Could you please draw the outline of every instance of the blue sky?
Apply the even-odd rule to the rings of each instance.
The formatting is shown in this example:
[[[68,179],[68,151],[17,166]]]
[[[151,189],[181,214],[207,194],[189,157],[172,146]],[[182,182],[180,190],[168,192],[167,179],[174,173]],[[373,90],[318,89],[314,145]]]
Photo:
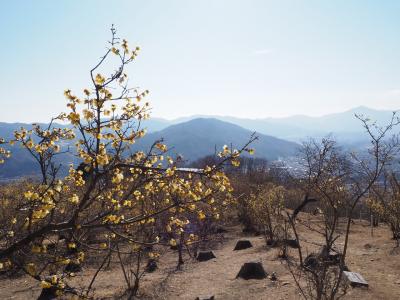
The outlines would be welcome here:
[[[120,36],[126,38],[132,46],[139,45],[142,49],[137,62],[128,69],[132,84],[149,90],[153,116],[171,118],[196,114],[228,115],[253,118],[278,117],[296,114],[319,115],[346,110],[361,105],[382,109],[399,109],[400,95],[400,1],[310,1],[224,0],[92,1],[73,0],[67,1],[16,0],[1,2],[0,28],[2,44],[0,48],[0,82],[1,98],[0,121],[13,122],[45,121],[65,108],[64,89],[80,90],[89,83],[89,70],[105,50],[111,24],[115,24]]]

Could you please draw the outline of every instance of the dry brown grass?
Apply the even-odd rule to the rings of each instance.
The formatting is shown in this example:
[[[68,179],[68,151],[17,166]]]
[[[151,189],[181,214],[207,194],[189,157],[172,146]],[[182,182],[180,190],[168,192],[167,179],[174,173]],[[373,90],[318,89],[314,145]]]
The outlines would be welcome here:
[[[175,271],[177,256],[175,252],[167,251],[163,255],[159,263],[159,269],[155,272],[144,277],[140,291],[140,299],[194,299],[200,295],[214,294],[216,299],[301,299],[291,275],[281,260],[277,259],[277,249],[266,248],[264,237],[246,236],[253,244],[253,248],[240,251],[232,251],[238,238],[245,236],[239,226],[231,226],[228,230],[222,243],[214,244],[212,248],[217,258],[206,262],[197,262],[186,256],[186,261],[181,271]],[[400,253],[393,253],[394,242],[390,240],[391,235],[389,230],[386,226],[382,225],[374,229],[374,235],[371,237],[369,223],[365,221],[356,221],[351,230],[351,239],[349,255],[347,260],[350,270],[361,273],[370,284],[369,288],[350,288],[344,299],[400,299]],[[123,294],[124,288],[123,275],[119,268],[115,265],[111,269],[101,273],[94,286],[97,299],[119,299]],[[27,277],[22,277],[17,279],[0,281],[1,299],[31,299],[37,297],[40,292],[37,282],[33,281]],[[268,273],[276,272],[279,280],[274,282],[269,279],[259,280],[249,280],[235,279],[237,273],[244,262],[256,260],[261,261]],[[309,252],[315,251],[319,247],[313,243],[318,243],[314,234],[303,229],[302,234],[305,238],[303,247]],[[77,275],[73,280],[84,287],[90,279],[93,271],[89,269],[82,275]],[[309,216],[302,214],[301,219],[305,220]],[[296,256],[295,250],[291,250],[290,255]]]

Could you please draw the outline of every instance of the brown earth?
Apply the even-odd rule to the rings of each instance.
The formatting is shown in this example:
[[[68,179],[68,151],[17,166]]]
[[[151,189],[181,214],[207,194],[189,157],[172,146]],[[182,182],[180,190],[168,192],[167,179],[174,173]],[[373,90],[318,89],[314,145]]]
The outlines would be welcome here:
[[[212,249],[217,258],[204,262],[197,262],[186,255],[184,265],[180,271],[176,271],[177,253],[169,251],[162,256],[159,263],[159,268],[154,273],[146,274],[142,280],[139,299],[194,299],[198,296],[212,294],[217,300],[222,299],[301,299],[293,279],[284,262],[277,258],[278,249],[267,248],[263,237],[259,236],[244,235],[238,225],[229,228],[221,243],[216,243]],[[369,288],[350,288],[344,299],[400,299],[400,251],[393,251],[394,243],[390,238],[390,233],[387,227],[382,225],[374,229],[373,237],[368,222],[364,221],[356,221],[351,230],[349,254],[347,260],[347,264],[351,271],[360,273],[369,282]],[[119,268],[114,267],[109,270],[102,272],[94,284],[96,299],[119,299],[123,293],[124,287],[123,274]],[[17,279],[0,281],[0,299],[34,299],[41,293],[37,283],[27,277],[21,277]],[[267,273],[277,272],[278,281],[272,281],[268,278],[260,280],[251,280],[235,279],[242,264],[249,261],[261,261]],[[318,247],[318,239],[317,234],[301,229],[303,247],[308,252],[315,251]],[[73,280],[76,285],[86,286],[94,270],[86,269],[83,275],[77,275]],[[233,251],[236,241],[244,237],[252,242],[254,247],[239,251]],[[289,255],[296,256],[296,249],[291,249]],[[307,216],[301,215],[303,222],[307,221]]]

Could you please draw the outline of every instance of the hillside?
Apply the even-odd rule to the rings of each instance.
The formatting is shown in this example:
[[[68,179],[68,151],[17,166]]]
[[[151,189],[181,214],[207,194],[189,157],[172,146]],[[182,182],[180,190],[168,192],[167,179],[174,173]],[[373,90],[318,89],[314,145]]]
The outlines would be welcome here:
[[[303,115],[298,115],[281,118],[264,118],[256,119],[232,117],[233,116],[197,115],[180,118],[171,121],[158,119],[155,124],[149,123],[149,129],[155,128],[159,129],[163,127],[165,128],[169,125],[185,122],[198,118],[214,118],[223,121],[232,123],[252,131],[256,131],[263,134],[270,135],[283,139],[298,142],[309,137],[322,137],[331,134],[340,142],[347,145],[352,145],[366,142],[364,130],[360,121],[355,118],[355,114],[361,114],[370,118],[379,124],[384,125],[388,123],[392,115],[392,111],[372,109],[364,106],[360,106],[343,112],[329,114],[322,116],[315,117]]]
[[[154,140],[163,138],[166,144],[174,148],[170,151],[174,154],[179,154],[192,161],[215,152],[215,147],[219,150],[224,145],[232,145],[235,149],[243,146],[250,138],[252,131],[243,128],[237,125],[212,118],[199,118],[185,122],[170,126],[158,132],[148,134],[138,143],[140,146],[148,149]],[[271,160],[275,160],[281,157],[286,157],[295,154],[298,144],[270,136],[258,133],[259,139],[251,146],[256,149],[255,156]]]
[[[148,128],[150,132],[133,147],[134,150],[147,150],[156,139],[164,138],[167,145],[172,148],[170,153],[174,155],[180,154],[191,161],[214,153],[216,147],[220,149],[226,144],[235,147],[242,147],[249,139],[253,132],[233,124],[209,118],[201,118],[170,126],[160,131],[153,131],[163,125],[164,121],[157,119],[153,122],[144,123],[143,126]],[[7,148],[12,151],[12,156],[5,164],[0,167],[0,181],[23,176],[35,176],[39,173],[38,165],[27,151],[18,146],[8,147]],[[259,140],[251,146],[257,150],[255,156],[272,160],[293,155],[296,150],[297,144],[283,140],[270,136],[259,134]],[[30,129],[33,125],[20,123],[0,123],[0,136],[9,139],[13,138],[13,132],[21,127]],[[66,174],[67,166],[72,162],[77,161],[73,151],[69,153],[62,154],[56,157],[56,162],[63,166],[61,170],[62,174]],[[73,142],[63,145],[64,150],[70,145],[70,149],[74,149]]]
[[[6,162],[6,163],[0,166],[0,181],[2,181],[20,177],[22,176],[27,177],[34,177],[41,173],[37,163],[31,155],[23,148],[17,145],[11,146],[7,145],[3,145],[3,147],[11,151],[12,155]],[[14,138],[14,131],[23,128],[30,130],[32,128],[32,124],[20,123],[8,123],[0,122],[0,137],[9,140]],[[55,162],[62,165],[61,171],[64,176],[67,172],[67,165],[75,160],[73,153],[64,153],[59,155],[55,158]],[[65,149],[73,144],[62,144],[62,149]],[[55,124],[55,126],[63,128],[66,125]],[[38,124],[45,128],[47,124]]]

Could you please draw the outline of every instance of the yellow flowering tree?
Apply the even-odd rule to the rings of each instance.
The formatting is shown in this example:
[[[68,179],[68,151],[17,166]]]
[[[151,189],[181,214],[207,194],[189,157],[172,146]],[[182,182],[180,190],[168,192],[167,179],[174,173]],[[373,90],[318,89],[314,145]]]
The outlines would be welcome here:
[[[1,147],[1,145],[7,144],[6,143],[6,141],[4,139],[0,138],[0,160],[0,164],[2,164],[6,161],[4,160],[8,158],[11,156],[11,152],[8,150],[7,150],[3,147]]]
[[[392,232],[392,237],[396,243],[396,247],[400,247],[400,184],[397,178],[395,173],[386,173],[384,177],[383,184],[385,186],[382,186],[382,182],[375,184],[372,189],[373,193],[367,198],[366,202],[372,212],[381,217],[381,218],[390,228]]]
[[[230,163],[236,165],[240,154],[246,150],[253,137],[242,149],[232,150],[225,148],[221,151],[219,164],[200,169],[181,169],[168,153],[168,149],[162,140],[154,142],[151,148],[133,152],[131,145],[140,142],[146,131],[140,127],[141,122],[149,117],[149,103],[144,101],[150,92],[128,87],[128,76],[125,72],[126,66],[135,61],[140,47],[130,48],[127,41],[116,38],[116,32],[113,27],[109,47],[96,65],[90,71],[91,86],[78,95],[69,90],[64,91],[69,111],[54,118],[48,127],[34,126],[32,130],[22,129],[15,133],[15,139],[11,142],[26,148],[39,164],[42,175],[42,181],[27,183],[19,199],[8,206],[10,218],[5,223],[4,232],[15,232],[0,236],[0,267],[6,270],[16,268],[22,269],[40,282],[44,293],[55,295],[67,292],[80,295],[88,295],[98,272],[86,290],[82,292],[70,286],[69,278],[79,271],[86,257],[101,252],[104,259],[98,270],[100,271],[112,255],[118,254],[130,293],[137,293],[142,272],[140,257],[155,257],[157,250],[143,252],[158,245],[173,245],[177,243],[176,234],[185,232],[193,220],[201,221],[207,218],[217,219],[232,200],[232,189],[228,178],[223,171],[223,165]],[[80,159],[80,165],[70,165],[68,177],[62,178],[58,175],[59,168],[54,162],[53,157],[66,149],[61,146],[66,141],[75,143],[74,154]],[[128,253],[138,259],[138,269],[127,275],[122,254]],[[56,128],[52,123],[57,120],[70,122],[70,127]],[[196,229],[187,235],[186,242],[196,239]],[[109,74],[106,67],[116,63],[117,68]],[[134,278],[133,286],[129,278]]]
[[[272,184],[274,183],[265,183],[267,184],[257,186],[256,190],[249,195],[249,204],[250,214],[254,223],[263,228],[266,236],[272,242],[278,239],[282,239],[278,231],[283,225],[284,217],[283,213],[286,190],[283,186]]]

